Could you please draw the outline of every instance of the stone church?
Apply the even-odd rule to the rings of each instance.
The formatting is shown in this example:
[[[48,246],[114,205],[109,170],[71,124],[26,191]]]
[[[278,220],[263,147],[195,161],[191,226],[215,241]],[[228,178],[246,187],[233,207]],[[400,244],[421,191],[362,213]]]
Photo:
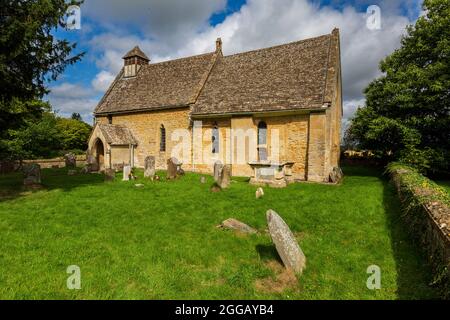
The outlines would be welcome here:
[[[155,157],[157,169],[166,169],[168,159],[181,150],[182,166],[184,170],[203,173],[212,173],[215,161],[231,165],[232,176],[254,177],[257,172],[264,175],[271,169],[293,181],[309,181],[328,182],[333,169],[339,166],[342,107],[342,91],[339,29],[334,29],[330,34],[277,46],[224,56],[220,37],[216,42],[216,48],[214,52],[152,64],[149,57],[136,46],[123,57],[124,65],[94,111],[95,125],[89,141],[88,158],[90,163],[102,169],[109,168],[119,168],[125,164],[143,168],[145,158],[150,155]],[[188,134],[180,147],[182,132]]]

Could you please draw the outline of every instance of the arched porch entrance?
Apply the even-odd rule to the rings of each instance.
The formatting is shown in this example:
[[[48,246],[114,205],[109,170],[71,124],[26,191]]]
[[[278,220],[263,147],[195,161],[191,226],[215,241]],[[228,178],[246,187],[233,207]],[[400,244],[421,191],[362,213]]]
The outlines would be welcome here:
[[[97,139],[95,143],[94,148],[95,161],[97,168],[97,170],[104,170],[105,166],[104,163],[105,155],[104,151],[105,151],[104,145],[101,139]]]

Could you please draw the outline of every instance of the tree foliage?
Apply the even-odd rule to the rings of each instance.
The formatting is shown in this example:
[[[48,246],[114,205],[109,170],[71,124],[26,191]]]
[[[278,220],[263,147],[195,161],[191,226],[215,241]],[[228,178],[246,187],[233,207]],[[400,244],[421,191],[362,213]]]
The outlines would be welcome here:
[[[401,47],[394,52],[380,63],[380,68],[384,75],[370,83],[364,92],[366,97],[366,106],[357,110],[347,133],[349,137],[358,143],[359,147],[373,150],[381,156],[400,160],[415,165],[424,171],[431,169],[448,169],[450,144],[450,2],[446,0],[425,0],[423,4],[425,15],[419,18],[414,26],[408,26],[406,35],[402,38]]]
[[[87,149],[87,143],[92,127],[86,123],[74,119],[58,117],[53,112],[44,112],[40,120],[36,122],[31,122],[19,130],[10,130],[10,139],[1,141],[0,143],[4,143],[4,149],[8,152],[3,156],[7,159],[25,159],[50,158],[63,155],[68,152],[81,153]]]
[[[67,7],[71,4],[79,4],[83,1],[47,0],[7,0],[2,2],[0,9],[0,85],[1,89],[0,94],[0,158],[4,157],[5,153],[11,154],[12,149],[6,150],[4,146],[11,146],[8,140],[17,138],[18,130],[22,128],[26,129],[28,124],[38,121],[44,112],[49,110],[49,105],[41,100],[44,95],[48,93],[47,86],[48,81],[55,80],[58,75],[62,73],[67,66],[77,62],[83,54],[70,55],[77,45],[66,40],[56,39],[52,33],[58,28],[66,28],[65,20]]]

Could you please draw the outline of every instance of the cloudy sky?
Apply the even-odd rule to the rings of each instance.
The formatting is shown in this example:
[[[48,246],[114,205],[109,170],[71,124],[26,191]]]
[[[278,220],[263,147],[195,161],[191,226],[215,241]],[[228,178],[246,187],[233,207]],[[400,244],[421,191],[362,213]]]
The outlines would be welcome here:
[[[124,63],[120,57],[137,44],[155,62],[213,51],[216,37],[222,37],[224,55],[275,45],[330,33],[335,26],[341,29],[341,54],[343,73],[344,119],[351,117],[358,105],[364,104],[363,89],[371,80],[380,75],[378,68],[379,61],[398,47],[406,26],[415,22],[421,11],[422,0],[126,0],[86,0],[81,9],[81,30],[57,31],[55,35],[78,43],[77,51],[86,51],[82,61],[70,67],[50,86],[51,92],[47,98],[60,115],[67,116],[74,112],[80,113],[85,121],[92,123],[92,111]],[[367,28],[367,8],[371,5],[377,5],[381,10],[381,29]]]

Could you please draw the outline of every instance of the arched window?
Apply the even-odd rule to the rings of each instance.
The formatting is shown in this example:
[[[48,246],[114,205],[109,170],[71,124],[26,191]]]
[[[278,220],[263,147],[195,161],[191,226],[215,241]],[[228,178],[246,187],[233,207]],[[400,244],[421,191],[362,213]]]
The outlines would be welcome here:
[[[260,161],[264,161],[267,160],[267,125],[264,121],[260,121],[258,125],[258,147],[257,145],[258,151],[258,156]]]
[[[212,153],[214,154],[219,153],[219,130],[217,126],[218,125],[215,125],[212,130]]]
[[[160,152],[165,152],[166,150],[166,130],[164,126],[165,125],[161,125],[160,130]]]

